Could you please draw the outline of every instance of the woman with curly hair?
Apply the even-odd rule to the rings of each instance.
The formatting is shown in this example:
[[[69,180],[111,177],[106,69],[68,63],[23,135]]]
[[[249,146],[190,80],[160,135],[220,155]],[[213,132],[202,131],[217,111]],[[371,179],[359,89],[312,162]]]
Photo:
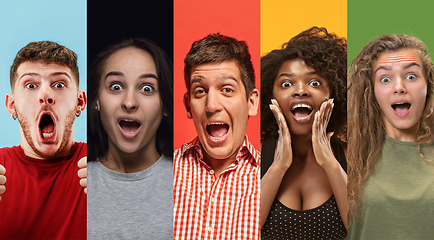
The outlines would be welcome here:
[[[345,130],[347,105],[346,100],[346,59],[347,47],[346,40],[328,32],[325,28],[313,27],[294,37],[280,49],[271,52],[261,58],[262,132],[261,227],[262,239],[342,239],[346,237],[347,205],[345,144],[340,139],[345,140],[346,134]]]
[[[434,86],[432,61],[423,42],[412,36],[388,34],[369,42],[352,62],[349,74],[349,102],[351,107],[348,112],[348,158],[349,170],[348,174],[349,210],[350,225],[348,231],[348,239],[432,239],[434,232],[434,166],[432,161],[434,157],[433,133],[434,121],[434,102],[433,98]]]

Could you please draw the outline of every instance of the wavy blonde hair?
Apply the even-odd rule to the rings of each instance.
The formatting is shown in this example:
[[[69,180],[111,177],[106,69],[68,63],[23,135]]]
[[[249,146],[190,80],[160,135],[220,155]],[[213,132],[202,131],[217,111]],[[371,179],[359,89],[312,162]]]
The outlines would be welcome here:
[[[402,49],[416,49],[423,64],[424,74],[427,81],[427,93],[425,107],[423,111],[419,130],[416,137],[416,140],[419,153],[424,160],[432,162],[423,155],[420,148],[420,143],[429,141],[433,139],[434,113],[433,115],[434,105],[433,97],[434,91],[434,71],[433,64],[426,47],[424,43],[415,37],[404,35],[388,34],[371,41],[366,45],[352,62],[348,76],[348,151],[347,155],[348,163],[348,216],[350,220],[359,220],[358,211],[358,207],[362,198],[364,185],[368,177],[373,170],[378,159],[379,159],[384,140],[385,130],[384,123],[382,119],[382,111],[376,99],[374,91],[373,70],[373,66],[382,52],[395,52]]]

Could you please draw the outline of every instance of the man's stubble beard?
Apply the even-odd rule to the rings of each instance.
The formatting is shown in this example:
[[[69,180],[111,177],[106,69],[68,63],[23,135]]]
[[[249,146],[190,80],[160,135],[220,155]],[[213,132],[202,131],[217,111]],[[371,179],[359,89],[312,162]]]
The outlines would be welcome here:
[[[66,117],[65,122],[65,127],[62,139],[61,138],[61,143],[58,149],[53,153],[46,153],[37,148],[33,139],[31,135],[30,126],[28,121],[16,108],[15,110],[17,114],[19,122],[26,140],[29,145],[35,153],[39,156],[44,159],[48,159],[55,158],[59,155],[63,153],[66,148],[72,133],[72,129],[75,118],[76,108],[75,106],[71,111],[69,111]],[[53,110],[52,113],[57,120],[58,118]]]

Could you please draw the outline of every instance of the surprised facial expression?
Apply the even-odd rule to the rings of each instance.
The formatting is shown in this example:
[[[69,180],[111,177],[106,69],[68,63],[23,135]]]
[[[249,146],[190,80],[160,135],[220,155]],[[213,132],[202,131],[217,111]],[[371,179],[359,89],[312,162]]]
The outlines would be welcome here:
[[[191,72],[190,95],[186,94],[184,99],[189,118],[193,118],[196,129],[205,155],[213,159],[227,159],[235,156],[243,142],[249,116],[255,116],[257,111],[258,93],[256,89],[250,94],[247,100],[246,95],[245,88],[242,82],[239,69],[238,64],[232,61],[226,61],[221,63],[207,63],[192,68]]]
[[[21,64],[17,70],[13,94],[6,97],[6,106],[12,115],[16,114],[20,123],[22,142],[22,147],[26,155],[36,158],[52,158],[67,155],[73,143],[73,130],[75,115],[82,112],[86,104],[86,97],[83,91],[79,92],[72,72],[68,67],[59,65],[55,63],[47,63],[40,61],[32,62],[28,61]]]

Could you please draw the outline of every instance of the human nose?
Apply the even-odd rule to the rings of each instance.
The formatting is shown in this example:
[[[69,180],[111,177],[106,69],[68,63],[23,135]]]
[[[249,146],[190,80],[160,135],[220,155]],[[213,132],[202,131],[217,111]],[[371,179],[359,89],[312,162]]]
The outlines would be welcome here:
[[[309,94],[310,94],[308,89],[306,85],[302,83],[297,83],[299,84],[296,84],[294,88],[292,89],[294,89],[293,96],[309,96]]]
[[[399,77],[395,83],[394,88],[394,93],[400,94],[404,94],[408,91],[406,91],[405,82],[402,78]]]
[[[138,108],[138,103],[136,99],[135,94],[132,88],[130,91],[126,91],[126,93],[122,102],[122,107],[124,110],[131,111],[136,111]]]
[[[222,106],[220,102],[219,94],[212,90],[210,90],[207,95],[206,102],[206,111],[209,112],[217,112],[221,110],[222,108]]]
[[[40,104],[52,105],[55,103],[54,99],[52,95],[52,90],[49,85],[43,84],[40,88],[39,96],[39,100]]]

